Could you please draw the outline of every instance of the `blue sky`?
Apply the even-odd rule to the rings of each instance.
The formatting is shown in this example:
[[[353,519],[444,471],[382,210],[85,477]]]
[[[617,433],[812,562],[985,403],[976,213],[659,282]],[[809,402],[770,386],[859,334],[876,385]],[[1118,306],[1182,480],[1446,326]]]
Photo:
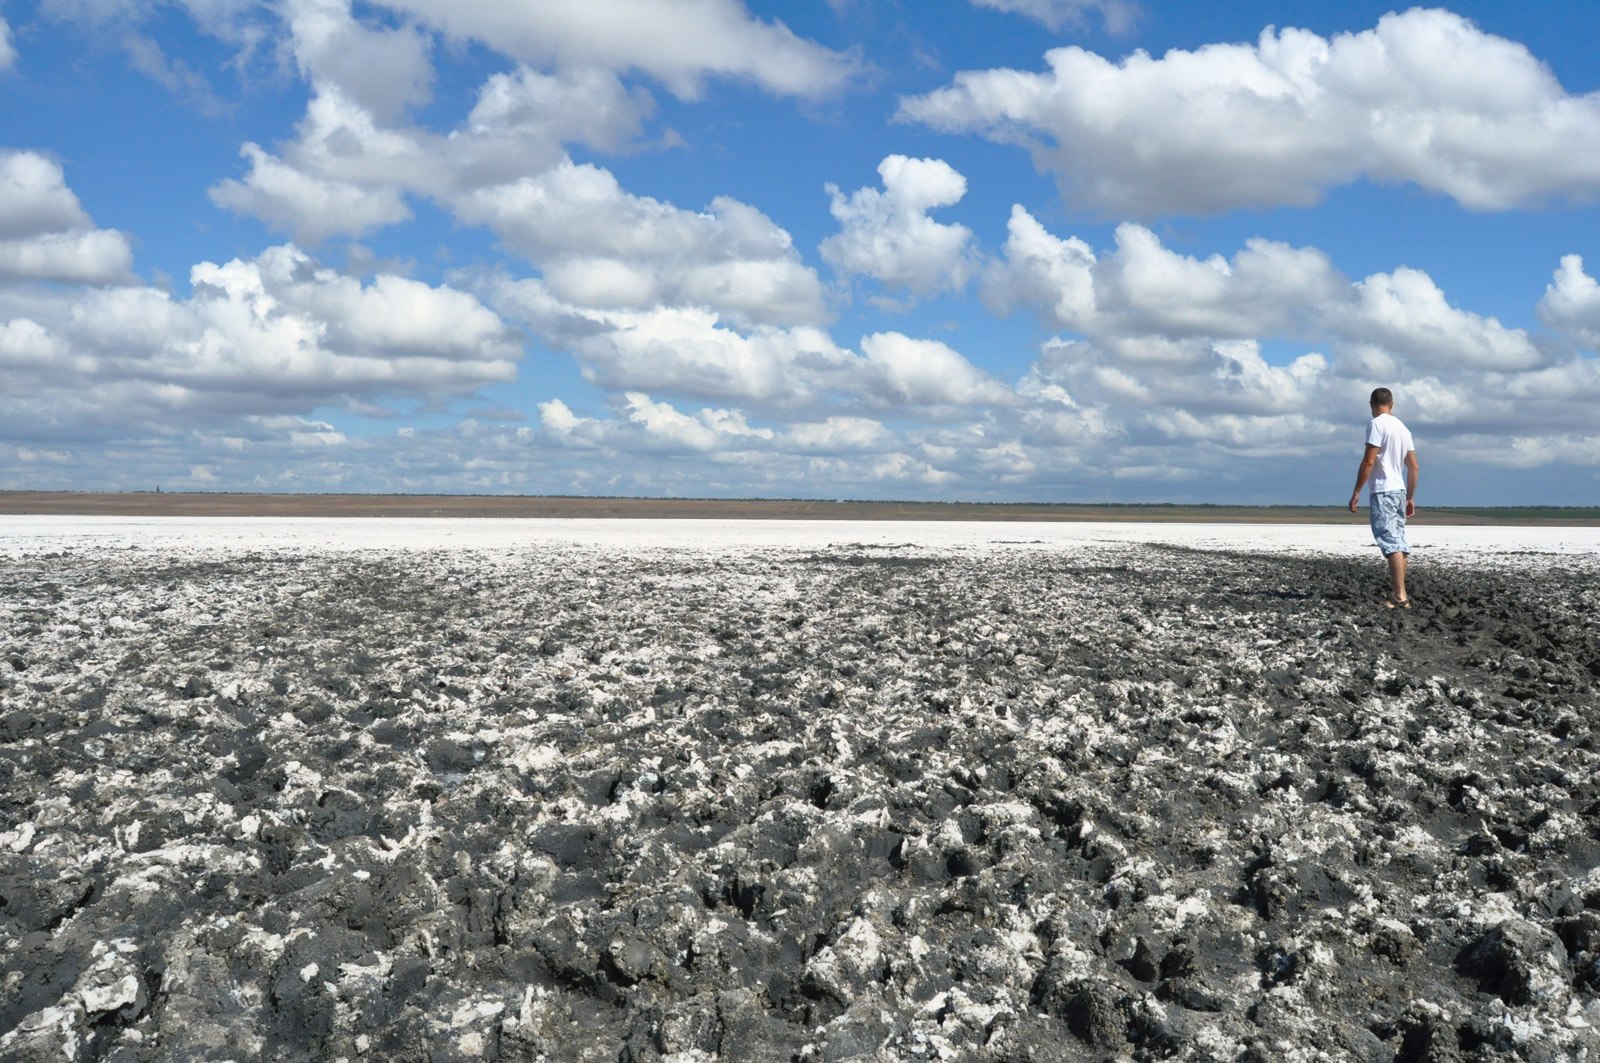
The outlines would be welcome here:
[[[1589,4],[1186,4],[1103,0],[832,0],[801,5],[720,0],[388,0],[0,0],[0,488],[272,490],[1336,504],[1348,496],[1372,386],[1393,387],[1424,464],[1421,504],[1594,504],[1600,495],[1600,153],[1600,23]]]

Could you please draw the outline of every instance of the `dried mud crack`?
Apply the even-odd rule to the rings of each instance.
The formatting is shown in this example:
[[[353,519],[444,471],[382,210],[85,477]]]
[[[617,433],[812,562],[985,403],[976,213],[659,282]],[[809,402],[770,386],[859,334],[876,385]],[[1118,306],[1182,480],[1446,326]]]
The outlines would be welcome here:
[[[1600,599],[1591,565],[1532,557],[1493,567],[1418,564],[1409,614],[1380,610],[1377,563],[1108,546],[1076,553],[887,550],[602,556],[596,552],[188,555],[101,550],[0,563],[0,1059],[442,1060],[1143,1059],[1600,1060]]]

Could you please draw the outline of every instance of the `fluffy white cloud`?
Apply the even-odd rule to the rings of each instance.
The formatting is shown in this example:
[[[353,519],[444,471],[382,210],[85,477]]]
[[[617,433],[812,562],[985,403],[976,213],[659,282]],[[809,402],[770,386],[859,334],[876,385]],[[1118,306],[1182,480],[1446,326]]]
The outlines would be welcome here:
[[[242,151],[252,166],[244,179],[222,181],[212,193],[221,206],[259,216],[275,227],[319,236],[356,232],[409,217],[402,202],[405,194],[429,196],[447,205],[476,191],[543,174],[567,162],[564,144],[584,144],[614,151],[637,139],[654,103],[646,93],[628,90],[612,73],[585,71],[549,75],[522,68],[488,77],[464,125],[443,136],[419,127],[385,122],[340,83],[320,80],[294,138],[273,155],[250,143]],[[335,199],[330,207],[321,206],[331,189]],[[338,219],[347,212],[351,219],[341,227]]]
[[[255,260],[200,264],[192,271],[193,297],[181,308],[188,335],[164,344],[158,355],[178,381],[196,381],[207,387],[241,388],[326,401],[341,395],[429,394],[470,391],[487,383],[511,379],[520,350],[515,335],[471,295],[392,276],[378,277],[370,286],[318,266],[296,248],[285,246],[271,249]]]
[[[1090,246],[1078,237],[1059,238],[1050,233],[1020,205],[1013,205],[1008,225],[1008,236],[1003,258],[991,264],[984,282],[984,299],[997,313],[1006,314],[1022,306],[1038,309],[1053,326],[1079,331],[1095,318],[1098,312],[1093,272],[1098,259]]]
[[[561,302],[540,281],[499,279],[486,290],[487,299],[505,314],[523,321],[546,341],[576,355],[588,380],[613,393],[649,392],[755,405],[769,410],[820,411],[841,405],[908,411],[919,408],[1013,405],[1019,400],[1013,391],[945,344],[887,332],[864,337],[860,354],[841,347],[821,328],[757,326],[742,330],[721,321],[714,312],[701,308],[664,306],[642,311],[598,311]]]
[[[296,61],[314,85],[333,85],[379,119],[392,122],[409,107],[428,101],[434,71],[429,57],[430,38],[410,25],[397,28],[364,25],[352,16],[350,0],[287,0],[282,11],[290,27]]]
[[[1154,411],[1143,419],[1143,426],[1155,432],[1163,439],[1181,446],[1206,446],[1229,454],[1237,461],[1258,460],[1282,462],[1303,462],[1337,442],[1338,437],[1327,422],[1298,413],[1250,416],[1227,414],[1209,414],[1202,417],[1186,410],[1169,408]]]
[[[1337,283],[1326,257],[1312,249],[1296,249],[1274,242],[1253,239],[1229,262],[1216,255],[1201,261],[1166,250],[1150,230],[1124,225],[1117,232],[1118,253],[1107,262],[1103,303],[1112,313],[1143,322],[1145,327],[1169,336],[1251,336],[1295,330],[1297,318],[1337,291]]]
[[[867,362],[862,375],[882,402],[894,406],[1007,406],[1016,403],[1015,395],[1010,389],[971,363],[957,351],[938,341],[911,338],[899,333],[889,332],[869,335],[860,343]]]
[[[989,264],[984,281],[983,298],[994,311],[1006,314],[1022,306],[1037,310],[1052,327],[1104,335],[1135,335],[1177,339],[1185,337],[1242,338],[1308,331],[1306,320],[1332,300],[1348,297],[1348,284],[1320,251],[1253,238],[1231,261],[1215,254],[1202,261],[1167,249],[1151,230],[1129,222],[1116,227],[1114,251],[1101,258],[1081,237],[1060,238],[1050,233],[1020,205],[1013,206],[1003,256]]]
[[[0,240],[0,280],[34,280],[94,284],[116,284],[130,281],[132,257],[126,238],[119,232],[108,230],[88,230],[75,232],[49,233],[22,240]]]
[[[118,231],[97,229],[67,184],[59,164],[33,152],[0,151],[0,280],[108,284],[125,283],[132,280],[132,252],[126,238]]]
[[[1507,329],[1494,317],[1485,317],[1451,306],[1429,276],[1415,269],[1399,268],[1389,274],[1376,274],[1356,284],[1356,305],[1330,315],[1329,326],[1353,341],[1371,343],[1404,356],[1409,366],[1422,369],[1457,367],[1486,370],[1517,371],[1537,368],[1548,360],[1522,329]]]
[[[1058,31],[1065,27],[1081,27],[1086,23],[1088,14],[1092,12],[1099,15],[1109,32],[1119,35],[1131,31],[1140,16],[1140,7],[1131,0],[971,0],[977,6],[1021,15],[1034,19],[1053,31]]]
[[[1262,357],[1259,345],[1252,341],[1187,341],[1162,344],[1159,364],[1139,359],[1148,352],[1148,343],[1094,343],[1087,341],[1055,340],[1045,346],[1042,356],[1019,387],[1023,393],[1073,405],[1120,407],[1131,413],[1150,410],[1182,411],[1183,415],[1269,417],[1320,405],[1321,391],[1328,379],[1326,358],[1314,353],[1300,356],[1286,366],[1272,366]]]
[[[17,151],[0,151],[0,239],[16,239],[63,231],[87,228],[91,223],[74,193],[67,187],[61,167],[53,161],[33,152]]]
[[[1153,232],[1131,223],[1118,227],[1115,248],[1099,254],[1080,238],[1056,238],[1021,208],[1014,210],[1004,258],[990,265],[984,295],[996,311],[1031,308],[1049,325],[1074,335],[1053,339],[1015,390],[1034,406],[1022,418],[1048,436],[1046,412],[1056,407],[1078,416],[1067,429],[1095,427],[1097,447],[1113,432],[1120,475],[1157,482],[1141,454],[1183,471],[1174,484],[1198,477],[1235,477],[1256,458],[1319,463],[1347,442],[1350,419],[1359,419],[1367,391],[1378,383],[1396,387],[1405,414],[1427,438],[1429,449],[1461,461],[1467,447],[1474,461],[1501,468],[1515,467],[1528,453],[1576,454],[1572,447],[1543,448],[1538,441],[1583,431],[1600,401],[1600,359],[1564,355],[1547,340],[1451,304],[1427,273],[1403,267],[1352,282],[1319,251],[1254,240],[1232,257],[1187,257],[1164,247]],[[1600,306],[1600,289],[1571,255],[1559,268],[1538,310],[1547,327],[1580,341],[1591,335]],[[1506,442],[1501,451],[1475,449],[1469,440],[1496,434]]]
[[[1568,255],[1563,257],[1537,309],[1540,319],[1551,329],[1568,336],[1592,351],[1600,350],[1600,284],[1585,272],[1582,256]]]
[[[581,418],[558,399],[540,404],[540,426],[546,439],[559,447],[586,450],[603,449],[637,454],[684,453],[723,462],[743,460],[747,452],[767,452],[777,433],[767,427],[753,427],[739,410],[708,407],[689,414],[666,402],[656,401],[643,392],[626,392],[615,400],[616,418]]]
[[[656,199],[628,194],[607,170],[566,161],[542,174],[470,192],[453,201],[460,218],[489,226],[511,247],[542,268],[547,284],[561,298],[578,306],[602,310],[643,309],[659,305],[708,307],[743,321],[766,324],[812,324],[827,318],[821,285],[814,272],[802,263],[788,233],[756,209],[732,199],[718,197],[705,212],[687,211]]]
[[[390,185],[367,185],[330,178],[288,164],[253,143],[245,143],[240,153],[251,162],[250,172],[244,180],[226,179],[210,189],[210,197],[218,206],[257,217],[276,230],[287,232],[302,242],[313,245],[335,234],[359,235],[412,217],[400,189]]]
[[[622,396],[608,413],[581,417],[556,399],[542,405],[539,424],[514,428],[466,420],[441,429],[402,428],[390,433],[345,436],[327,422],[305,417],[266,415],[232,419],[222,428],[194,422],[134,440],[85,444],[82,440],[0,446],[0,487],[149,489],[208,488],[225,485],[266,490],[448,491],[793,497],[942,497],[954,487],[973,497],[1003,498],[1005,486],[1072,465],[1082,445],[1023,454],[1016,438],[981,427],[899,432],[863,425],[800,426],[794,433],[750,425],[735,410],[676,408],[644,396]]]
[[[693,415],[684,414],[668,404],[653,401],[645,394],[631,391],[623,397],[628,420],[642,427],[652,441],[677,449],[726,452],[731,444],[735,449],[772,439],[774,434],[771,429],[751,427],[741,412],[734,410],[705,408]]]
[[[582,426],[595,423],[590,419],[578,417],[565,402],[557,398],[538,403],[540,422],[545,429],[565,439],[573,438]]]
[[[745,334],[721,324],[714,313],[701,309],[664,307],[646,311],[609,314],[571,312],[572,318],[561,326],[565,332],[546,331],[546,335],[575,353],[590,380],[609,391],[667,392],[704,399],[747,402],[768,406],[804,406],[820,402],[828,390],[844,385],[854,358],[819,329],[758,327]],[[533,298],[526,290],[533,282],[522,282],[515,299]]]
[[[514,71],[492,75],[483,86],[465,127],[449,137],[452,149],[468,153],[458,184],[468,189],[497,184],[532,171],[547,169],[561,160],[563,144],[582,144],[614,152],[640,139],[644,121],[654,112],[654,101],[646,91],[627,88],[613,72],[589,69],[542,73],[524,66]]]
[[[1596,409],[1600,409],[1600,360],[1591,357],[1572,359],[1525,374],[1490,377],[1490,394],[1495,401],[1504,403],[1504,416],[1496,419],[1497,426],[1509,425],[1519,432],[1536,435],[1568,431],[1594,433]],[[1481,402],[1471,381],[1465,384],[1475,404]]]
[[[1575,433],[1515,438],[1509,441],[1490,435],[1462,441],[1463,456],[1487,466],[1495,466],[1527,471],[1565,466],[1591,469],[1600,466],[1600,437],[1588,430]],[[1584,503],[1593,498],[1591,494],[1584,498]]]
[[[309,244],[337,234],[358,234],[410,218],[407,195],[427,196],[468,224],[483,225],[540,269],[549,287],[568,303],[596,309],[618,310],[677,305],[708,307],[741,323],[810,324],[827,319],[822,283],[796,252],[789,234],[752,206],[721,196],[700,212],[626,192],[607,169],[574,163],[564,152],[567,142],[614,149],[636,139],[653,104],[647,95],[626,89],[614,74],[594,70],[545,75],[525,68],[488,78],[465,125],[446,135],[383,121],[335,77],[320,82],[294,139],[272,155],[253,143],[243,149],[251,167],[245,177],[221,182],[210,191],[217,205],[251,214]],[[341,3],[317,7],[318,17],[358,34]]]
[[[700,421],[684,414],[665,403],[652,402],[647,395],[633,392],[625,396],[630,421],[643,427],[648,436],[654,441],[672,448],[706,452],[715,448],[718,441],[718,433]]]
[[[1170,340],[1193,337],[1247,338],[1284,330],[1310,306],[1316,306],[1343,287],[1327,260],[1316,251],[1254,240],[1230,262],[1216,254],[1202,261],[1167,250],[1153,231],[1128,222],[1115,229],[1115,250],[1101,257],[1080,237],[1060,238],[1050,233],[1021,206],[1013,206],[1003,258],[989,265],[983,297],[996,312],[1007,313],[1020,306],[1035,309],[1054,327],[1103,336],[1150,336]]]
[[[271,249],[252,262],[236,260],[220,267],[206,262],[195,268],[192,275],[197,300],[220,292],[231,305],[248,304],[258,318],[276,313],[296,315],[319,324],[319,342],[334,351],[378,357],[423,357],[454,363],[500,363],[517,358],[518,340],[499,318],[468,293],[446,287],[434,287],[402,276],[380,275],[369,284],[316,265],[307,255],[290,245]]]
[[[1337,271],[1323,252],[1254,238],[1230,260],[1216,254],[1203,260],[1170,251],[1151,230],[1128,222],[1116,228],[1116,249],[1100,257],[1080,238],[1056,238],[1020,207],[1013,208],[1004,258],[989,267],[984,296],[999,313],[1024,305],[1037,309],[1052,326],[1087,335],[1106,347],[1121,350],[1126,361],[1153,364],[1192,364],[1194,346],[1186,342],[1277,338],[1332,343],[1379,372],[1428,371],[1448,365],[1510,372],[1534,369],[1549,360],[1526,332],[1451,305],[1426,273],[1403,267],[1354,282]]]
[[[519,337],[472,295],[387,274],[366,284],[319,266],[295,247],[271,248],[256,259],[196,265],[188,299],[143,287],[28,292],[0,289],[0,361],[12,382],[0,404],[0,417],[17,426],[76,419],[79,431],[94,434],[161,419],[175,411],[199,417],[307,412],[320,406],[411,396],[429,398],[467,394],[487,384],[511,380],[521,352]],[[106,423],[105,410],[118,410],[117,424]]]
[[[0,364],[17,371],[49,369],[59,364],[66,352],[64,345],[40,324],[28,318],[17,318],[0,324]]]
[[[821,489],[836,497],[868,497],[890,490],[905,498],[958,484],[981,497],[1002,484],[1026,482],[1045,466],[1076,463],[1078,449],[1100,437],[1084,418],[1066,413],[1054,415],[1061,433],[1050,439],[1032,410],[1026,416],[1025,436],[982,415],[971,421],[937,427],[894,430],[872,418],[842,415],[815,422],[797,422],[782,430],[751,424],[738,410],[705,407],[693,413],[637,392],[618,397],[613,416],[582,417],[556,399],[541,405],[540,428],[523,431],[523,437],[545,445],[544,459],[559,463],[574,462],[572,486],[595,491],[600,484],[659,492],[696,466],[715,485],[716,493],[816,495]],[[704,494],[707,479],[695,481]],[[594,470],[604,470],[604,480],[597,480]]]
[[[251,437],[270,439],[276,437],[284,439],[292,446],[302,448],[338,447],[349,442],[349,438],[328,422],[287,415],[267,415],[263,416],[250,416],[242,419],[242,427]],[[245,439],[233,436],[229,441],[230,449],[238,449]]]
[[[1047,73],[998,70],[959,73],[951,86],[901,101],[901,118],[1027,146],[1040,168],[1053,172],[1069,202],[1135,217],[1221,211],[1239,207],[1312,204],[1329,188],[1361,178],[1413,183],[1478,210],[1498,210],[1559,200],[1590,202],[1600,196],[1600,155],[1572,148],[1600,140],[1600,92],[1574,97],[1523,45],[1488,34],[1448,11],[1416,9],[1383,17],[1375,29],[1327,38],[1300,29],[1266,30],[1255,45],[1215,45],[1153,57],[1137,51],[1116,64],[1076,46],[1049,51]]]
[[[880,421],[856,416],[833,416],[823,421],[794,424],[784,433],[783,442],[787,448],[805,453],[844,454],[882,449],[893,437]]]
[[[731,77],[753,82],[773,93],[815,98],[837,91],[857,71],[857,60],[799,37],[781,23],[754,19],[739,0],[541,0],[537,3],[510,4],[495,0],[380,0],[385,6],[409,14],[455,38],[473,40],[510,57],[537,65],[644,72],[683,98],[697,97],[707,77]]]
[[[833,217],[841,223],[842,231],[821,243],[821,255],[840,272],[869,276],[889,287],[923,297],[943,289],[957,290],[963,287],[973,272],[975,261],[971,231],[964,226],[938,223],[928,216],[928,211],[960,202],[967,189],[965,178],[942,160],[890,155],[878,167],[884,190],[863,188],[846,197],[835,185],[827,185]]]

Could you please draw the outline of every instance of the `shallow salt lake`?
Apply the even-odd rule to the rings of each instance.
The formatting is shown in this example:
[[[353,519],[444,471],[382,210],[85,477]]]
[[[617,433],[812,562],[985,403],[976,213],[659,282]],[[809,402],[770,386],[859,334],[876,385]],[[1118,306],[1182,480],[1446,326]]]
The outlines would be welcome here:
[[[1018,549],[1067,550],[1117,544],[1154,544],[1210,550],[1281,552],[1358,556],[1377,553],[1364,524],[1329,525],[1107,522],[813,521],[798,520],[175,517],[21,516],[0,517],[0,554],[12,556],[84,548],[192,549],[224,552],[283,549],[317,553],[371,550],[517,551],[548,546],[591,547],[601,551],[662,550],[715,554],[751,550],[810,550],[852,546],[963,550]],[[1409,531],[1416,556],[1476,558],[1533,553],[1600,557],[1600,527],[1436,526],[1418,522]]]

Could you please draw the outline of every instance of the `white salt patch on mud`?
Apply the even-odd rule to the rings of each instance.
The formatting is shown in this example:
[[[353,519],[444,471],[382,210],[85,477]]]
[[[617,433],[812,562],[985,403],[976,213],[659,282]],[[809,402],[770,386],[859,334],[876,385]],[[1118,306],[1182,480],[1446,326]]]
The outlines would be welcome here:
[[[1059,550],[1099,545],[1145,543],[1204,549],[1377,556],[1364,525],[1241,524],[1114,522],[819,521],[790,520],[175,517],[23,516],[0,517],[0,557],[91,547],[192,548],[229,552],[282,548],[317,554],[369,550],[524,550],[555,546],[589,547],[609,553],[636,550],[719,554],[754,549],[821,549],[842,546],[919,548],[941,550]],[[1415,552],[1429,556],[1535,553],[1600,555],[1600,527],[1440,526],[1418,523],[1408,530]]]

